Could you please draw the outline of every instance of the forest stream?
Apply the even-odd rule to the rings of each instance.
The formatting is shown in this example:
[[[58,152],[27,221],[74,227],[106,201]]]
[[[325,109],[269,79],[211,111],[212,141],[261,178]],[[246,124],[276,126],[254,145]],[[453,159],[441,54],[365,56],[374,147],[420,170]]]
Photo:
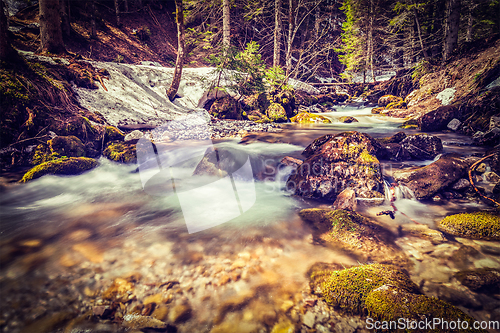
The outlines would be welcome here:
[[[243,151],[250,157],[255,177],[256,202],[253,206],[233,220],[196,233],[188,233],[177,196],[153,196],[143,190],[137,166],[115,163],[101,157],[97,168],[77,176],[45,176],[25,184],[8,185],[0,192],[1,250],[0,280],[3,298],[0,309],[5,332],[104,332],[150,330],[158,329],[171,332],[304,332],[314,328],[318,332],[367,332],[365,317],[341,315],[310,291],[308,270],[316,262],[335,263],[346,266],[358,265],[358,261],[346,253],[319,244],[313,240],[311,227],[298,216],[300,209],[315,207],[331,207],[331,203],[304,199],[286,192],[287,169],[273,170],[266,177],[267,168],[259,168],[259,160],[274,169],[284,156],[299,157],[304,148],[319,136],[354,130],[368,134],[375,138],[390,136],[400,131],[401,120],[371,114],[371,107],[335,106],[336,111],[321,114],[332,120],[331,124],[285,124],[281,132],[256,134],[252,140],[242,143],[237,139],[224,139],[213,141],[216,148],[227,147]],[[483,204],[463,199],[449,199],[446,203],[416,200],[407,188],[395,187],[394,198],[389,195],[390,180],[386,186],[386,199],[382,206],[360,206],[360,212],[398,235],[395,242],[412,262],[406,267],[412,279],[426,296],[434,296],[458,306],[477,320],[492,320],[500,315],[499,295],[476,293],[461,285],[453,275],[460,270],[486,267],[500,268],[500,242],[447,237],[437,244],[424,237],[400,233],[401,227],[422,224],[436,230],[436,222],[449,214],[487,208]],[[453,133],[438,133],[446,153],[454,152],[467,156],[484,152],[483,148],[474,146],[469,137]],[[381,160],[384,175],[388,181],[393,170],[414,165],[423,166],[433,161],[390,162]],[[231,201],[229,197],[214,197],[208,193],[199,204],[207,207],[206,216],[218,213],[209,206]],[[335,120],[344,115],[355,116],[360,122],[347,124]],[[391,201],[396,210],[394,218],[376,213],[391,208]],[[141,315],[152,322],[139,324],[132,317]],[[169,326],[159,326],[152,318],[162,318]],[[417,130],[404,130],[409,135]]]

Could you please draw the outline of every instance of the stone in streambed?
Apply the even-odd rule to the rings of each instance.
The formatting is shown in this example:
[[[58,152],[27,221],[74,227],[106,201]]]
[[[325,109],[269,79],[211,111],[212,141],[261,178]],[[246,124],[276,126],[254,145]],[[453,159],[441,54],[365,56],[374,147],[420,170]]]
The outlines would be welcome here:
[[[314,229],[313,236],[318,242],[325,243],[334,248],[339,248],[355,255],[364,260],[374,260],[380,262],[405,264],[407,259],[397,246],[393,244],[394,238],[391,232],[373,222],[367,218],[354,212],[350,212],[345,210],[330,210],[314,208],[301,210],[299,214],[301,218],[312,225]]]
[[[447,128],[453,131],[457,131],[459,128],[461,124],[461,121],[455,118],[448,123]]]
[[[477,292],[498,292],[500,289],[500,270],[491,268],[480,268],[482,269],[473,270],[461,271],[455,274],[455,276],[463,285],[467,287],[471,290]]]
[[[417,199],[426,199],[430,198],[438,192],[464,176],[468,170],[469,164],[468,162],[453,154],[442,155],[440,159],[424,167],[413,169],[404,169],[395,171],[393,175],[395,180],[404,184],[413,191]]]
[[[273,122],[285,122],[288,120],[286,111],[282,105],[278,103],[272,103],[268,108],[266,111],[266,116]]]
[[[144,137],[144,133],[139,130],[134,130],[126,135],[124,139],[125,142],[128,142],[135,143],[140,139]]]
[[[457,107],[453,105],[447,105],[445,106],[441,106],[436,109],[425,114],[420,118],[420,127],[421,131],[430,132],[435,131],[439,131],[447,128],[448,123],[458,116],[459,112]]]
[[[397,96],[391,95],[383,95],[385,96],[380,97],[377,104],[380,106],[378,107],[385,107],[391,103],[395,103],[402,102],[403,100],[402,98]]]
[[[191,317],[192,313],[192,309],[189,305],[185,304],[181,304],[174,307],[169,311],[168,316],[169,321],[173,323],[178,323],[183,322],[187,320]]]
[[[79,138],[72,136],[58,136],[46,142],[49,144],[52,153],[56,153],[61,156],[72,157],[80,157],[85,156],[85,147]]]
[[[136,145],[132,143],[117,142],[111,142],[107,145],[105,150],[103,152],[103,156],[113,161],[123,163],[136,163],[137,159],[136,152]]]
[[[401,147],[401,152],[398,153],[398,158],[402,160],[407,160],[411,159],[416,160],[427,160],[432,159],[436,156],[443,151],[443,148],[441,140],[435,136],[424,134],[419,134],[415,135],[411,135],[406,137],[400,141]]]
[[[500,218],[497,214],[486,212],[477,212],[473,213],[464,213],[452,215],[446,217],[438,223],[438,227],[440,230],[456,236],[467,238],[489,240],[500,240]]]
[[[152,317],[135,314],[128,314],[123,317],[122,325],[127,328],[130,329],[142,330],[145,329],[163,329],[167,327],[166,323],[162,321]]]
[[[343,123],[350,123],[357,122],[359,121],[355,118],[351,116],[344,116],[340,118],[339,121]]]
[[[25,174],[20,182],[27,182],[34,179],[41,177],[48,174],[57,175],[77,175],[89,170],[97,166],[98,162],[94,159],[82,157],[70,157],[68,158],[61,158],[53,161],[49,161],[41,164],[31,169]]]
[[[452,189],[456,191],[459,191],[467,189],[471,186],[471,184],[469,180],[464,178],[461,178],[453,184]]]
[[[356,195],[354,191],[354,190],[348,188],[341,192],[337,197],[334,203],[333,204],[333,208],[336,209],[340,209],[344,210],[355,211],[356,209]]]
[[[302,124],[317,123],[331,123],[330,119],[327,118],[323,116],[310,113],[306,112],[302,112],[300,113],[299,113],[295,116],[289,119],[292,122],[298,123]]]
[[[365,134],[357,132],[346,132],[336,135],[326,135],[313,141],[302,153],[307,158],[298,169],[296,173],[291,175],[287,182],[287,188],[294,191],[296,195],[312,198],[323,198],[331,200],[335,200],[338,194],[347,187],[351,187],[356,193],[357,197],[364,198],[382,198],[383,185],[380,164],[375,154],[383,148],[376,140]]]

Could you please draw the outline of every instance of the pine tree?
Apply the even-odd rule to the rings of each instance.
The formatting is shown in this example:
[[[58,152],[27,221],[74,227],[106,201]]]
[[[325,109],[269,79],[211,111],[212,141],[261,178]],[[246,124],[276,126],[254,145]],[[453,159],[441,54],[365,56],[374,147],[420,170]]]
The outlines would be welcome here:
[[[60,8],[58,0],[39,0],[40,16],[40,24],[41,46],[42,52],[59,53],[63,53],[66,51],[63,43],[61,27]]]

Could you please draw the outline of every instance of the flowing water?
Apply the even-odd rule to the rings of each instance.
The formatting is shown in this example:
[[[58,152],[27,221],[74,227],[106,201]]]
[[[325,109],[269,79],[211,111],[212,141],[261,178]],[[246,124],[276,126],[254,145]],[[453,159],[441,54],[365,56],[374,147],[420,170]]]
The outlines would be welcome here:
[[[184,332],[269,332],[279,323],[293,323],[298,331],[304,331],[305,313],[312,302],[306,272],[314,262],[333,262],[348,266],[357,264],[356,260],[343,253],[313,243],[310,228],[296,215],[301,208],[326,207],[332,204],[295,198],[284,190],[289,168],[276,170],[276,165],[285,155],[298,157],[306,145],[321,135],[356,130],[378,137],[390,136],[398,131],[399,120],[371,115],[371,108],[337,107],[336,111],[323,114],[332,120],[333,124],[297,125],[288,123],[282,133],[262,134],[243,144],[234,139],[217,142],[216,147],[237,149],[246,153],[252,162],[255,188],[255,203],[239,211],[238,217],[197,233],[189,234],[183,215],[183,204],[176,195],[151,195],[144,192],[137,166],[116,164],[101,157],[97,168],[79,176],[68,177],[46,176],[26,184],[11,184],[0,193],[1,269],[2,302],[0,324],[4,332],[56,332],[61,326],[65,332],[112,332],[120,329],[120,317],[136,313],[155,316],[170,323],[168,330]],[[458,270],[483,267],[500,268],[500,243],[459,239],[445,239],[437,244],[425,238],[402,233],[402,228],[419,224],[435,230],[435,222],[450,213],[485,208],[479,203],[456,200],[444,203],[418,202],[405,187],[395,187],[393,205],[397,210],[394,220],[387,216],[377,216],[377,212],[392,208],[389,193],[383,206],[362,208],[363,213],[399,235],[397,243],[414,263],[408,272],[426,295],[435,296],[460,306],[479,320],[500,320],[500,296],[472,293],[452,276]],[[189,200],[208,219],[226,218],[221,208],[233,209],[234,195],[232,191],[214,194],[207,190]],[[316,331],[365,331],[362,319],[344,317],[327,308],[320,308],[313,319]],[[444,142],[445,152],[480,153],[482,149],[470,145],[470,139],[456,134],[439,134]],[[403,166],[428,164],[433,161],[391,163],[382,161],[388,178],[392,170]],[[113,303],[106,297],[121,285],[126,298]],[[360,122],[348,124],[339,123],[338,118],[345,115],[354,115]],[[105,305],[114,311],[114,321],[106,320]],[[233,188],[238,189],[249,181],[234,179]],[[190,176],[192,172],[181,167],[175,173]],[[217,180],[206,176],[205,184]],[[147,304],[156,303],[156,309]]]

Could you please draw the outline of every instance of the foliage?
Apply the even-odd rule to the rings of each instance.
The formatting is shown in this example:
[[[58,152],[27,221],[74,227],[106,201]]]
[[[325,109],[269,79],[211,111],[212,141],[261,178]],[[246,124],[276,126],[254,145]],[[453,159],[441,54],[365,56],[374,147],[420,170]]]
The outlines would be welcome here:
[[[285,75],[285,72],[281,67],[277,66],[276,67],[272,67],[267,70],[265,74],[266,80],[270,85],[271,89],[280,87],[285,90],[288,90],[292,88],[290,86],[286,84],[287,78]]]
[[[237,93],[240,97],[246,95],[251,95],[258,92],[263,92],[265,89],[264,81],[265,73],[265,65],[259,53],[259,44],[253,41],[248,43],[244,51],[239,51],[235,48],[231,47],[225,50],[219,55],[212,54],[208,60],[213,65],[216,67],[211,73],[212,80],[204,81],[207,83],[210,90],[215,89],[227,92]]]

